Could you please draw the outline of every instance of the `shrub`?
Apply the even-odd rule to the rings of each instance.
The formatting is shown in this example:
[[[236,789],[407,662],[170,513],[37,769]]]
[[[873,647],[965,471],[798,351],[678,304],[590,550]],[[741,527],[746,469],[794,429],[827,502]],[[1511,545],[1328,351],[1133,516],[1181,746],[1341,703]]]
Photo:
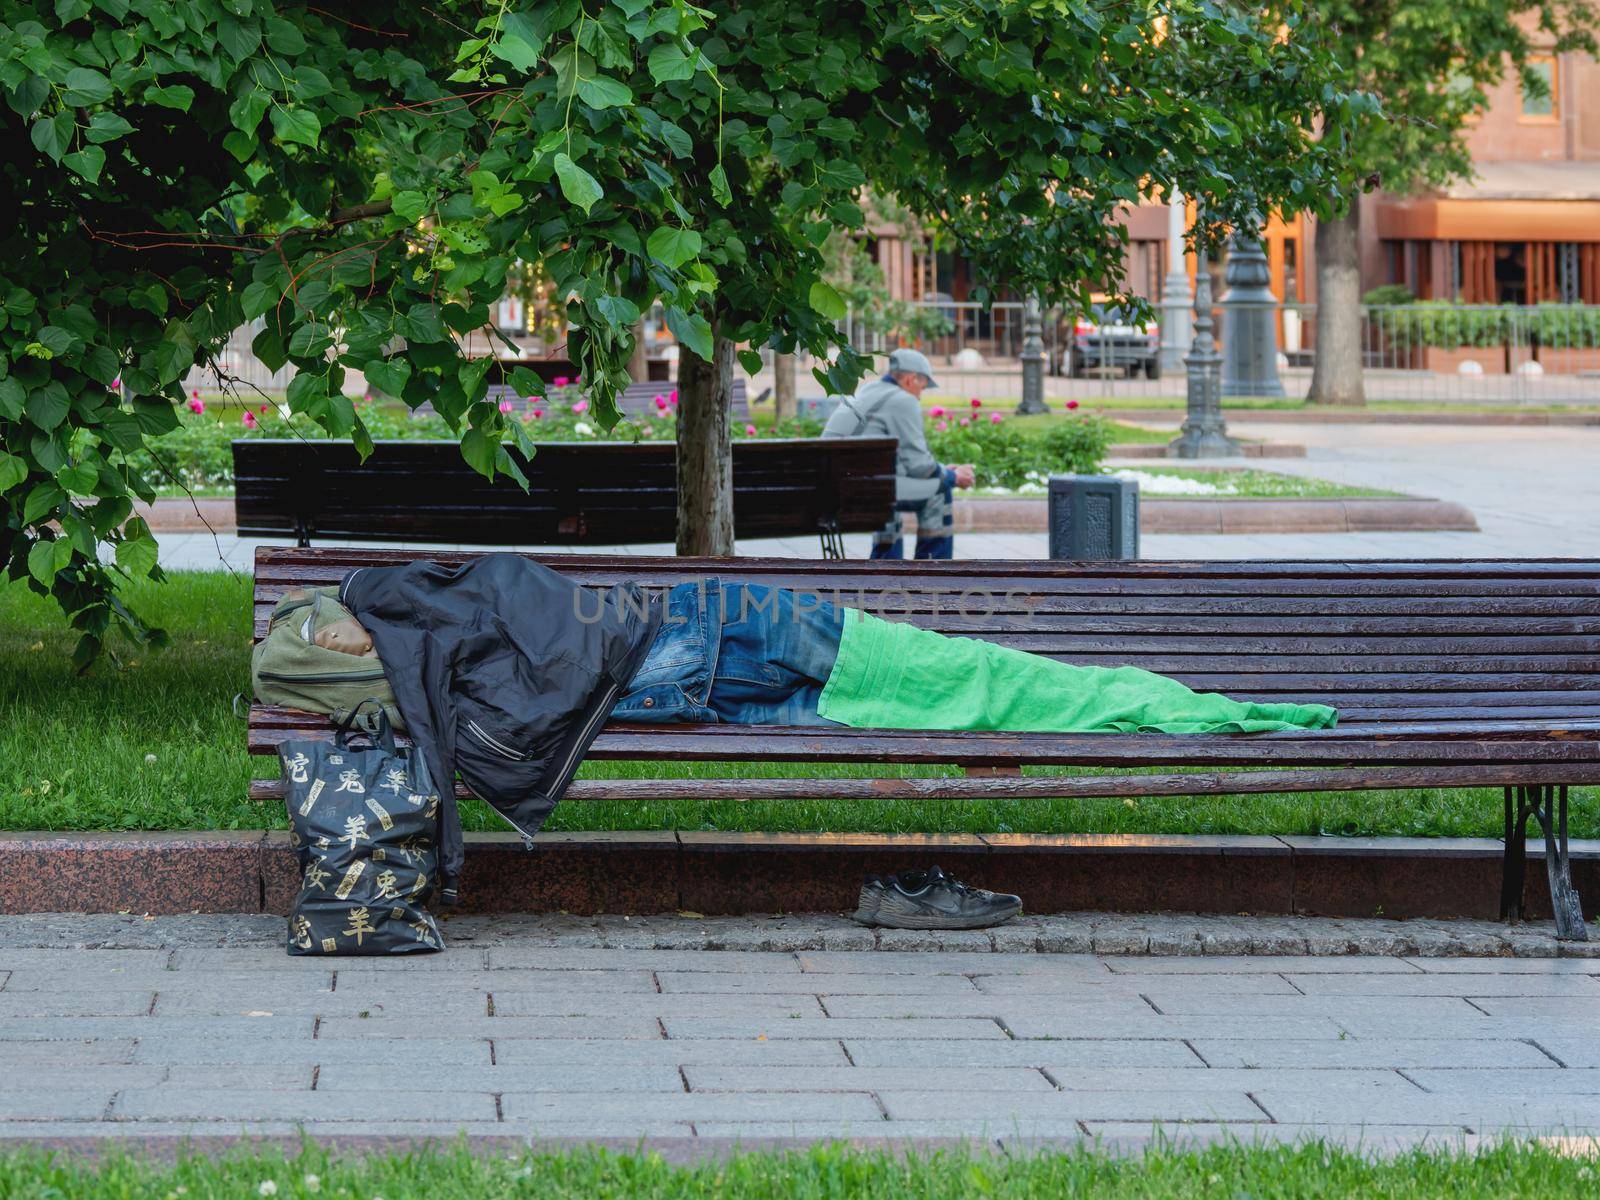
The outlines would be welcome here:
[[[1066,419],[1052,423],[1041,439],[1048,456],[1048,468],[1055,471],[1078,474],[1098,474],[1110,443],[1112,426],[1099,415],[1076,415]]]
[[[1401,284],[1386,284],[1374,288],[1365,293],[1362,298],[1362,304],[1368,306],[1395,306],[1412,304],[1417,298],[1408,286]]]

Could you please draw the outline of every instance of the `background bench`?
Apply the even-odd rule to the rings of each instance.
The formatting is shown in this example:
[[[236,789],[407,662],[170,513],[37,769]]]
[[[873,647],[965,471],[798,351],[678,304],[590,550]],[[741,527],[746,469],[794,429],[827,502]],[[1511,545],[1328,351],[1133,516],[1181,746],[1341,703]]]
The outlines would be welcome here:
[[[620,544],[675,541],[677,508],[675,446],[669,443],[545,442],[525,468],[530,487],[525,492],[507,477],[487,481],[464,462],[456,442],[403,440],[379,442],[363,464],[349,442],[245,439],[233,442],[237,524],[241,535],[295,537],[303,547],[314,538],[507,545]],[[880,530],[893,514],[895,439],[831,439],[735,440],[733,450],[735,536],[762,537],[821,534],[825,557],[842,557],[841,532]]]
[[[682,725],[609,725],[590,750],[590,759],[957,764],[966,778],[802,778],[577,780],[566,799],[924,799],[1141,796],[1478,787],[1503,788],[1505,846],[1500,909],[1508,920],[1523,914],[1527,817],[1541,822],[1558,935],[1585,938],[1579,899],[1571,884],[1566,835],[1567,787],[1600,781],[1600,562],[1571,560],[1458,562],[1064,563],[961,561],[949,563],[824,562],[549,555],[541,561],[585,584],[604,586],[629,578],[655,588],[714,574],[793,588],[943,632],[981,637],[1076,664],[1142,666],[1240,699],[1332,703],[1342,710],[1339,729],[1309,733],[1186,736],[1030,734]],[[405,551],[261,549],[257,552],[254,606],[257,637],[278,597],[291,587],[337,583],[350,568],[409,561]],[[328,735],[326,719],[257,705],[248,725],[250,753],[269,756],[286,737]],[[1023,765],[1111,767],[1105,775],[1021,775]],[[276,779],[252,784],[253,798],[281,796]],[[442,553],[430,557],[456,564],[471,556]]]

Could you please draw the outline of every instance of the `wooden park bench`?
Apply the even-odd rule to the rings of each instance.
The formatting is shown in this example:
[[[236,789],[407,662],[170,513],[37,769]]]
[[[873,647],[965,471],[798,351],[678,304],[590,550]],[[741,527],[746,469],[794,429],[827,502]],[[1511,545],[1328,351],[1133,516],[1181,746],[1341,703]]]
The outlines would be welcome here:
[[[380,441],[364,463],[349,442],[245,439],[233,442],[237,528],[242,535],[294,537],[304,547],[314,538],[494,545],[617,545],[674,541],[677,515],[675,447],[671,442],[545,442],[524,466],[530,485],[526,492],[505,476],[489,482],[467,465],[454,441]],[[895,439],[737,439],[732,446],[735,534],[745,538],[819,534],[825,557],[843,557],[841,533],[880,530],[892,516],[895,490]]]
[[[1505,842],[1500,909],[1507,920],[1523,914],[1527,818],[1540,821],[1558,935],[1572,940],[1586,937],[1567,847],[1568,787],[1600,782],[1600,561],[1371,562],[844,562],[549,555],[543,562],[586,585],[603,587],[627,579],[659,589],[712,574],[791,588],[944,632],[975,636],[1080,664],[1140,666],[1174,676],[1195,688],[1261,701],[1326,702],[1341,709],[1336,730],[1247,735],[1079,735],[711,725],[609,725],[588,757],[615,760],[958,765],[965,778],[733,778],[577,780],[568,801],[676,799],[828,800],[1071,798],[1493,787],[1503,789]],[[401,563],[412,556],[390,550],[259,549],[253,602],[257,637],[279,595],[296,586],[336,584],[353,567]],[[268,756],[286,737],[329,734],[325,717],[259,706],[250,713],[249,751]],[[1105,774],[1021,775],[1031,765],[1108,768]],[[281,795],[276,780],[253,784],[257,799]],[[439,553],[437,560],[455,564],[470,556]]]

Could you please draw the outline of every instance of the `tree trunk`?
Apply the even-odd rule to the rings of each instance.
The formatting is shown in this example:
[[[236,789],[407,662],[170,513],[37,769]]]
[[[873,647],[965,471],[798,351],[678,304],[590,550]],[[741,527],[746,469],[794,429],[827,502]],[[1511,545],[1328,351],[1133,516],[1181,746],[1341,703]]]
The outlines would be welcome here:
[[[730,419],[734,350],[732,342],[716,334],[713,325],[713,362],[705,362],[680,343],[677,420],[677,554],[726,557],[735,554],[731,460]]]
[[[628,366],[629,377],[635,382],[644,382],[648,380],[648,361],[643,322],[635,322],[633,329],[634,343]]]
[[[1360,307],[1361,301],[1359,250],[1359,213],[1354,200],[1348,214],[1318,222],[1315,235],[1317,278],[1316,338],[1313,374],[1307,399],[1312,403],[1335,405],[1365,405]]]
[[[796,380],[794,355],[775,352],[773,358],[774,380],[774,420],[777,425],[794,418],[796,414]]]

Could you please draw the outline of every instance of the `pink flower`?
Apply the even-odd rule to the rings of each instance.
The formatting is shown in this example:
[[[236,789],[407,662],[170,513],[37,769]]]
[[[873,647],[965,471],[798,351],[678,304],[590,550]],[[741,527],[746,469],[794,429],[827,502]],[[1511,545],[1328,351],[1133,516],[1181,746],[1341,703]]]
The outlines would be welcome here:
[[[1065,407],[1069,410],[1073,410],[1079,408],[1079,402],[1075,400],[1068,400]]]
[[[198,414],[204,413],[205,409],[204,403],[197,398],[192,398],[187,402],[187,406],[191,412]]]
[[[935,406],[930,409],[930,415],[934,418],[941,418],[946,416],[946,410],[941,406]]]
[[[972,397],[970,400],[970,404],[973,409],[977,409],[983,406],[980,399],[976,397]]]
[[[247,410],[242,413],[242,420],[247,429],[256,429],[259,424],[254,414]]]
[[[112,390],[120,390],[121,386],[121,380],[119,376],[113,380],[110,386]]]
[[[569,382],[569,378],[562,376],[564,377],[555,377],[552,381],[552,386],[559,388],[563,388],[567,386]]]
[[[992,413],[990,419],[992,424],[999,425],[1003,420],[1003,416],[999,413]]]
[[[944,420],[939,420],[935,427],[937,432],[945,432],[948,428],[948,421]]]
[[[757,428],[752,424],[747,424],[745,431],[746,436],[754,437],[757,433]]]
[[[500,412],[508,414],[512,411],[513,407],[512,403],[510,399],[504,399],[499,402],[498,408]]]
[[[667,400],[663,394],[658,393],[654,396],[653,401],[657,408],[661,408],[664,409],[667,405]]]
[[[959,422],[959,425],[963,427],[969,426],[971,422],[970,418],[962,417]]]
[[[529,415],[535,420],[542,419],[544,415],[543,410],[535,408],[530,411]]]
[[[268,411],[268,405],[263,405],[258,408],[257,412],[261,415],[265,415]]]
[[[670,403],[676,405],[679,400],[679,393],[677,389],[672,389],[669,394],[669,399]]]
[[[581,414],[587,411],[589,407],[587,400],[581,399],[571,404],[571,410],[577,414]]]
[[[198,400],[200,394],[197,388],[191,391],[191,399]]]
[[[582,378],[581,374],[574,377],[572,381],[574,386],[579,386],[582,382]]]

